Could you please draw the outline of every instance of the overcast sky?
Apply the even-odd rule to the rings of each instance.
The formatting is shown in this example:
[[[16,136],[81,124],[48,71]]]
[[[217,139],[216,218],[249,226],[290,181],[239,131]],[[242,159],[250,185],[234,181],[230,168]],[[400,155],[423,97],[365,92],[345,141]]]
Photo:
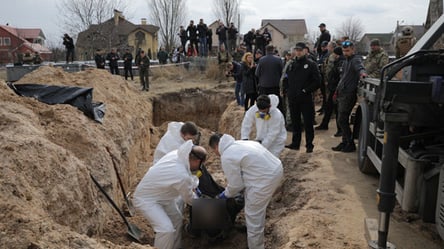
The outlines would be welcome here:
[[[424,24],[427,14],[429,0],[310,0],[241,0],[240,12],[242,21],[240,32],[245,33],[252,28],[259,29],[262,19],[305,19],[307,27],[309,32],[318,32],[318,26],[321,22],[325,23],[332,34],[336,36],[336,31],[346,19],[353,16],[361,21],[364,28],[364,33],[386,33],[394,31],[397,21],[403,24],[410,24],[419,25]],[[56,39],[65,33],[57,23],[59,16],[56,6],[56,0],[0,0],[0,24],[4,25],[8,22],[10,26],[22,28],[41,28],[48,40]],[[201,17],[208,25],[217,19],[212,12],[213,0],[187,0],[188,18],[195,20],[196,24]],[[130,21],[136,24],[140,23],[141,17],[149,20],[147,0],[128,0],[130,4],[131,17]],[[188,20],[184,25],[188,24]]]

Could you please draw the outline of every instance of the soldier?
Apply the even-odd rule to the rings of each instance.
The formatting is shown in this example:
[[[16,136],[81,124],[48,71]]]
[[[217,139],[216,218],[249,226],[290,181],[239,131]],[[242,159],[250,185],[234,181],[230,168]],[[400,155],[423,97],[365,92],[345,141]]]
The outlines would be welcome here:
[[[144,91],[149,91],[149,74],[150,62],[150,58],[146,55],[144,51],[142,50],[140,53],[140,59],[137,60],[136,63],[138,65],[139,69],[139,76],[142,88],[141,90]]]
[[[23,64],[32,64],[34,61],[34,55],[30,52],[32,51],[28,50],[23,54],[22,60]]]
[[[384,50],[385,49],[381,48],[379,39],[374,39],[370,42],[370,46],[371,50],[366,59],[364,65],[367,73],[369,77],[376,78],[380,78],[381,68],[387,64],[388,64],[389,60],[388,56]]]
[[[402,28],[401,32],[401,36],[397,39],[395,48],[396,52],[396,58],[404,57],[407,53],[413,46],[416,42],[416,38],[413,35],[413,28],[409,26],[406,26]]]

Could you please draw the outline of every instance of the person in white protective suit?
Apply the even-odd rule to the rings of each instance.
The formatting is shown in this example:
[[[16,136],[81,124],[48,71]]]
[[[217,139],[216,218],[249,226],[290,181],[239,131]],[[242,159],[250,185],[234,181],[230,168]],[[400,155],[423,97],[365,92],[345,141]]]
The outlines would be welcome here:
[[[245,204],[244,208],[247,232],[248,249],[264,249],[264,232],[266,209],[271,199],[273,194],[282,181],[283,175],[283,167],[281,161],[264,147],[255,141],[236,140],[231,136],[227,134],[213,134],[210,138],[209,145],[221,159],[221,165],[227,180],[227,185],[224,191],[217,196],[221,199],[232,197],[239,193],[244,190]]]
[[[198,179],[193,173],[199,171],[201,166],[206,159],[207,153],[203,147],[194,145],[190,139],[177,149],[168,153],[149,169],[136,188],[133,199],[134,205],[137,210],[141,211],[144,217],[148,220],[156,234],[154,242],[154,247],[161,249],[176,249],[181,248],[182,212],[178,206],[176,199],[180,196],[184,201],[190,205],[192,204],[192,199],[197,197],[194,192],[198,185]]]
[[[248,140],[254,123],[256,127],[256,136],[255,140],[260,143],[278,158],[284,148],[287,136],[287,132],[285,128],[285,119],[282,113],[277,107],[279,103],[279,97],[273,94],[267,95],[262,95],[258,97],[255,105],[248,109],[243,119],[241,129],[241,140]]]
[[[153,165],[165,155],[170,152],[179,148],[179,146],[186,142],[188,140],[192,140],[198,144],[198,142],[196,141],[199,134],[198,128],[195,123],[189,121],[184,123],[182,122],[172,122],[168,123],[168,127],[167,131],[161,139],[158,144],[155,150],[153,158]]]

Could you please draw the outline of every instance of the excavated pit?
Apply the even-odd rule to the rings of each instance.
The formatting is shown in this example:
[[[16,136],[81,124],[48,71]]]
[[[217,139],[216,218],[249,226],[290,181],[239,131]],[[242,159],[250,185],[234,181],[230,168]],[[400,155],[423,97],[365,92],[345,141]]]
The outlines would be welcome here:
[[[228,92],[223,92],[212,90],[202,90],[198,88],[191,89],[185,89],[184,91],[167,93],[157,96],[153,98],[153,126],[161,126],[163,123],[171,121],[193,121],[200,127],[212,130],[217,131],[219,127],[220,118],[227,108],[230,103],[233,99],[233,94]]]

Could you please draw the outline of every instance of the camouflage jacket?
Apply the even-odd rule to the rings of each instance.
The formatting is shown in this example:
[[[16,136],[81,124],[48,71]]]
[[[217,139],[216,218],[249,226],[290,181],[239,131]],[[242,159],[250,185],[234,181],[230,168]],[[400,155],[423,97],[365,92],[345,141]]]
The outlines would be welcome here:
[[[395,49],[396,54],[396,58],[399,58],[405,56],[408,52],[414,45],[416,42],[416,38],[410,35],[406,36],[402,36],[397,39]]]
[[[325,81],[327,81],[328,76],[333,68],[334,67],[334,63],[336,59],[335,55],[332,51],[329,56],[324,62],[325,64],[324,69]]]
[[[370,52],[367,58],[366,58],[364,66],[369,77],[375,78],[379,78],[381,69],[387,64],[388,64],[389,60],[388,56],[382,48],[378,51],[374,51]]]

